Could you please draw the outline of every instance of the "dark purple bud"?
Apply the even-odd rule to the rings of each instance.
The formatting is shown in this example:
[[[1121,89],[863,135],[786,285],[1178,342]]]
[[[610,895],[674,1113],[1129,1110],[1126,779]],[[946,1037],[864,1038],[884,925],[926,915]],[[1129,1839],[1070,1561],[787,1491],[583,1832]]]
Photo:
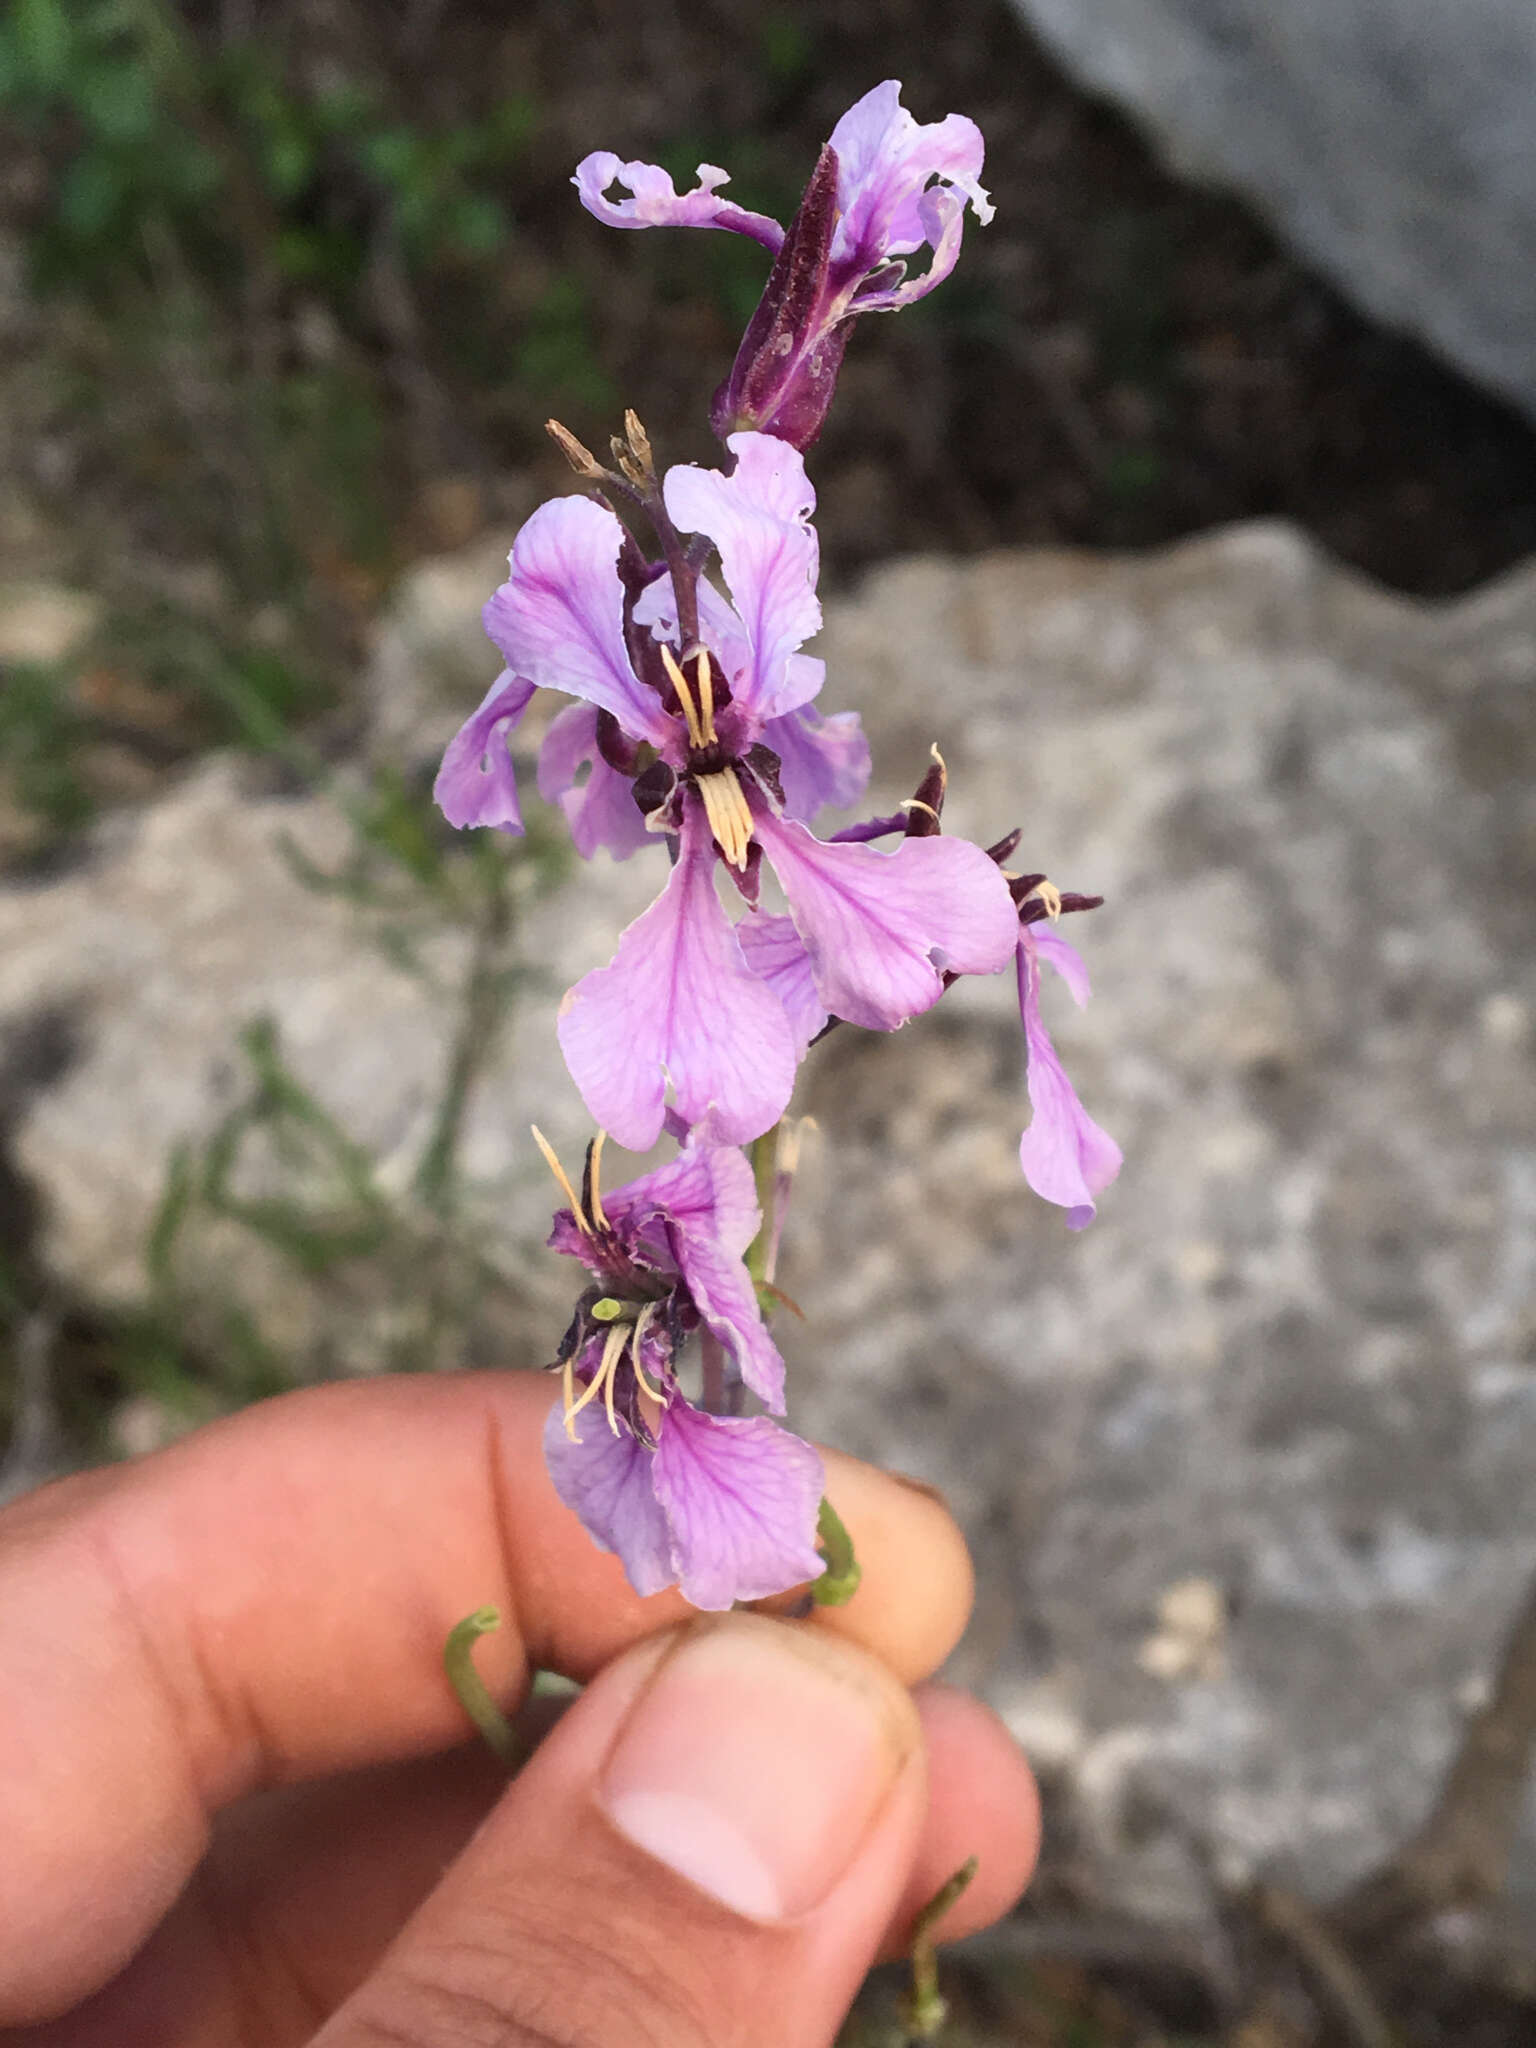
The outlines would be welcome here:
[[[1016,827],[986,849],[988,857],[1000,866],[1004,866],[1016,849],[1022,836],[1021,828]]]
[[[633,786],[635,803],[643,815],[650,816],[669,803],[677,788],[677,781],[673,770],[667,763],[657,759],[640,773]]]
[[[722,441],[733,431],[752,429],[769,432],[803,450],[816,439],[828,411],[852,319],[829,320],[828,272],[833,235],[837,222],[838,158],[829,145],[822,152],[774,263],[762,296],[745,333],[730,374],[715,395],[710,423]]]
[[[781,761],[779,755],[759,741],[751,747],[744,758],[744,765],[779,807],[783,808],[785,800],[781,779]]]
[[[906,807],[905,835],[910,838],[938,835],[941,831],[941,816],[947,788],[947,767],[935,747],[931,764]]]

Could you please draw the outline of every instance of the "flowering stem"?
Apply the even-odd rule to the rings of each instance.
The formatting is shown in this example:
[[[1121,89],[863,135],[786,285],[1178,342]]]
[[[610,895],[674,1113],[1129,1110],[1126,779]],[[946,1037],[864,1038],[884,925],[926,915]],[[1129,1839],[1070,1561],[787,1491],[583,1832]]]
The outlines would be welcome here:
[[[811,1585],[811,1597],[816,1604],[840,1606],[851,1600],[861,1581],[862,1572],[854,1553],[852,1538],[831,1503],[824,1496],[818,1512],[817,1535],[826,1564],[823,1574]]]
[[[444,1648],[444,1665],[447,1677],[463,1709],[488,1746],[509,1771],[515,1771],[525,1759],[525,1745],[492,1698],[473,1663],[473,1647],[479,1637],[500,1627],[499,1609],[486,1605],[464,1618],[451,1630]]]
[[[978,1870],[978,1860],[974,1855],[951,1876],[917,1916],[912,1935],[912,1989],[904,2005],[904,2019],[910,2036],[921,2043],[937,2041],[947,2016],[947,2005],[938,1988],[936,1927],[972,1882]]]
[[[757,1197],[762,1219],[759,1231],[745,1255],[745,1263],[755,1286],[761,1288],[770,1278],[768,1267],[770,1249],[775,1240],[774,1219],[776,1200],[778,1136],[781,1126],[776,1124],[752,1142],[751,1159]]]

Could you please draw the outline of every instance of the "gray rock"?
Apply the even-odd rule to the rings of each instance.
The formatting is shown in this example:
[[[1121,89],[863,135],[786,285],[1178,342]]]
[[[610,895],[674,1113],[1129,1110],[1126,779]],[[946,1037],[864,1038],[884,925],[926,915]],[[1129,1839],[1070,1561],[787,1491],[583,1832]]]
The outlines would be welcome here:
[[[1044,1767],[1073,1789],[1109,1901],[1165,1915],[1199,1911],[1203,1843],[1229,1875],[1265,1867],[1326,1893],[1372,1862],[1417,1819],[1514,1608],[1536,1535],[1536,953],[1530,924],[1536,868],[1536,568],[1450,606],[1402,603],[1335,570],[1286,528],[1259,526],[1127,561],[1029,554],[899,563],[827,609],[828,708],[857,704],[874,730],[882,805],[911,790],[935,739],[950,760],[952,829],[988,836],[1023,822],[1021,860],[1110,901],[1075,926],[1098,992],[1083,1014],[1051,990],[1057,1044],[1089,1107],[1126,1147],[1127,1169],[1081,1236],[1022,1188],[1015,1150],[1025,1112],[1018,1027],[1006,981],[962,985],[928,1018],[889,1038],[838,1031],[815,1053],[802,1095],[822,1127],[808,1145],[780,1276],[809,1319],[785,1325],[797,1425],[945,1486],[978,1549],[981,1600],[957,1670],[987,1690]],[[234,1033],[257,1010],[277,1014],[296,1069],[400,1179],[417,1150],[445,1059],[444,1016],[384,959],[352,909],[301,888],[275,849],[281,833],[334,860],[345,833],[330,805],[247,795],[225,762],[102,838],[92,867],[0,897],[0,1032],[61,1009],[74,1021],[75,1061],[18,1112],[16,1156],[46,1202],[45,1258],[77,1292],[131,1300],[170,1140],[209,1131],[231,1098]],[[553,1048],[552,1003],[533,991],[475,1105],[468,1161],[531,1295],[520,1358],[547,1354],[569,1277],[525,1255],[549,1204],[524,1132],[534,1117],[573,1155],[583,1120]],[[526,950],[553,992],[607,953],[658,877],[643,861],[594,865],[529,912]],[[339,1360],[357,1369],[377,1332],[359,1322]],[[459,710],[489,681],[489,664],[463,679]],[[326,1301],[293,1310],[306,1344]],[[435,963],[450,978],[463,953],[447,938]],[[1533,1828],[1520,1881],[1536,1880]]]
[[[1536,13],[1522,0],[1476,0],[1451,8],[1435,0],[1013,0],[1017,8],[1085,84],[1120,101],[1149,127],[1179,171],[1235,188],[1255,203],[1292,245],[1372,315],[1424,339],[1461,368],[1536,414]]]

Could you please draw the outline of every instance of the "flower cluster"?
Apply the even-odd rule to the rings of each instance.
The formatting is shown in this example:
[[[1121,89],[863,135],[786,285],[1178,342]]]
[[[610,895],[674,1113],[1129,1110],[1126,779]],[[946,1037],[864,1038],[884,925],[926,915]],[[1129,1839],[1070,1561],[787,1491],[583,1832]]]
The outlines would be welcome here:
[[[839,121],[787,229],[718,196],[727,173],[704,164],[696,189],[680,197],[661,169],[599,152],[583,160],[574,181],[587,209],[616,227],[708,226],[753,236],[775,257],[761,301],[711,411],[726,465],[659,470],[633,413],[607,467],[553,422],[550,430],[594,492],[547,502],[525,523],[484,618],[506,667],[446,750],[435,793],[452,824],[523,830],[510,741],[537,690],[574,699],[549,722],[536,764],[539,794],[564,812],[578,853],[623,859],[664,846],[670,861],[657,898],[623,933],[612,961],[581,978],[562,1000],[557,1033],[568,1068],[599,1131],[638,1152],[667,1135],[680,1147],[671,1163],[603,1196],[598,1183],[599,1139],[549,1241],[591,1275],[557,1360],[565,1385],[545,1442],[554,1485],[643,1594],[674,1583],[706,1609],[782,1591],[816,1577],[820,1459],[767,1416],[740,1413],[747,1394],[782,1415],[785,1368],[760,1311],[768,1236],[746,1144],[771,1144],[811,1044],[836,1024],[891,1031],[932,1006],[958,977],[1016,968],[1032,1116],[1019,1150],[1025,1179],[1080,1228],[1121,1163],[1118,1149],[1080,1106],[1039,1011],[1042,963],[1084,1001],[1088,976],[1055,921],[1098,902],[1008,868],[1018,833],[987,849],[941,832],[946,775],[939,755],[901,811],[817,837],[819,814],[858,803],[871,769],[857,714],[818,709],[825,664],[802,650],[821,625],[814,495],[803,461],[824,420],[853,321],[863,312],[897,310],[943,281],[957,260],[966,205],[987,221],[980,132],[960,115],[920,126],[886,82]],[[684,1394],[679,1355],[696,1336],[702,1382],[697,1399]],[[785,908],[764,905],[765,863]],[[928,268],[909,278],[906,260],[926,248]]]

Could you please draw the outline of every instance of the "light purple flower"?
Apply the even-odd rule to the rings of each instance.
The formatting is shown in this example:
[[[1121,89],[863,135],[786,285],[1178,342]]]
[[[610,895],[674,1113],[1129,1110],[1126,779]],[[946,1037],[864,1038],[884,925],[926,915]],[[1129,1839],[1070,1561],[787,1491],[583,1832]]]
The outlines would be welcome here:
[[[853,318],[864,312],[897,310],[925,295],[949,275],[958,257],[967,202],[983,224],[994,212],[980,181],[985,146],[976,124],[954,113],[933,124],[919,124],[900,103],[901,85],[890,79],[869,92],[837,122],[788,231],[716,196],[727,175],[714,166],[699,166],[700,187],[680,197],[662,170],[599,151],[582,161],[574,180],[587,210],[613,225],[629,228],[672,225],[721,228],[750,235],[775,253],[775,264],[728,379],[716,396],[711,419],[722,438],[743,427],[769,430],[803,448],[816,438],[826,414]],[[931,253],[927,269],[909,278],[905,259],[926,247]],[[617,180],[634,197],[615,202],[605,195]]]
[[[1021,1014],[1027,1047],[1027,1088],[1033,1115],[1020,1143],[1020,1160],[1026,1180],[1038,1195],[1067,1209],[1066,1222],[1074,1230],[1083,1228],[1096,1214],[1096,1198],[1119,1174],[1123,1156],[1118,1145],[1087,1115],[1061,1065],[1040,1013],[1040,964],[1047,961],[1063,979],[1080,1007],[1090,994],[1086,967],[1073,947],[1052,930],[1028,923],[1019,926],[1017,970]]]
[[[434,787],[434,798],[455,827],[489,826],[520,835],[523,829],[509,741],[534,693],[534,685],[515,678],[510,670],[504,670],[447,748]]]
[[[582,1208],[559,1211],[550,1244],[582,1261],[592,1276],[561,1350],[566,1395],[545,1426],[545,1453],[554,1486],[602,1547],[618,1554],[636,1591],[646,1596],[676,1582],[693,1605],[711,1610],[777,1593],[816,1577],[823,1566],[814,1539],[825,1474],[816,1451],[767,1418],[705,1413],[682,1394],[678,1357],[689,1336],[703,1326],[723,1349],[730,1372],[782,1413],[784,1367],[764,1325],[742,1256],[761,1225],[751,1167],[739,1152],[694,1143],[665,1166],[603,1196],[589,1167]]]

